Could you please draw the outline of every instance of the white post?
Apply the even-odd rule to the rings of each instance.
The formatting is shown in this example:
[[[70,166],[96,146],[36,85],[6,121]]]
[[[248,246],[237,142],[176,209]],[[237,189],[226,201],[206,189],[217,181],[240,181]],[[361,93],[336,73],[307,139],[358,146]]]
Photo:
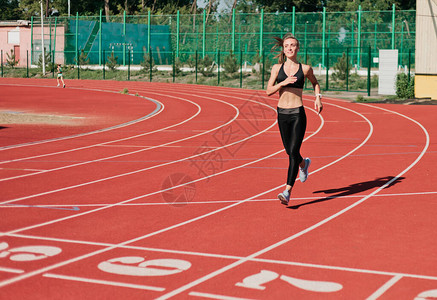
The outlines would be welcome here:
[[[43,9],[42,0],[40,0],[41,12],[41,35],[42,53],[42,70],[44,76],[45,74],[45,55],[44,38],[44,31],[43,14]]]

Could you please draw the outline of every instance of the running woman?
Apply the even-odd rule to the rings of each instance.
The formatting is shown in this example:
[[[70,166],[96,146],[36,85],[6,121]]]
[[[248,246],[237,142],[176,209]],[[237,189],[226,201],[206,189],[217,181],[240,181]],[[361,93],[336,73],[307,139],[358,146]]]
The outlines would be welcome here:
[[[323,108],[320,91],[320,86],[316,78],[313,73],[311,66],[298,63],[297,56],[299,49],[299,42],[294,35],[287,33],[281,38],[275,37],[276,42],[274,48],[281,47],[281,52],[274,58],[278,58],[279,63],[272,67],[271,74],[266,91],[269,96],[279,92],[279,99],[277,107],[278,117],[278,124],[284,148],[289,157],[289,163],[286,186],[284,191],[277,195],[282,204],[287,205],[290,199],[291,191],[298,173],[301,182],[306,182],[308,175],[308,169],[312,160],[308,158],[303,159],[300,153],[300,149],[302,144],[306,129],[307,121],[302,99],[303,89],[305,79],[308,78],[312,84],[315,92],[315,108],[319,115]]]
[[[63,86],[64,89],[65,87],[65,85],[63,77],[61,65],[59,64],[58,63],[57,70],[58,73],[57,78],[57,83],[58,83],[57,85],[59,88],[60,84],[59,79],[61,79]]]

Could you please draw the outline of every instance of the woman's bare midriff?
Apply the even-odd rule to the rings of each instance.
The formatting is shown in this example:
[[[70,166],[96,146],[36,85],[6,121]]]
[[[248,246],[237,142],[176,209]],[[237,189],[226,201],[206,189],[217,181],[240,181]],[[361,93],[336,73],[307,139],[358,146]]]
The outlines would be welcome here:
[[[282,87],[280,91],[280,95],[278,103],[278,107],[283,108],[294,108],[299,107],[303,105],[302,99],[303,89],[288,87]]]

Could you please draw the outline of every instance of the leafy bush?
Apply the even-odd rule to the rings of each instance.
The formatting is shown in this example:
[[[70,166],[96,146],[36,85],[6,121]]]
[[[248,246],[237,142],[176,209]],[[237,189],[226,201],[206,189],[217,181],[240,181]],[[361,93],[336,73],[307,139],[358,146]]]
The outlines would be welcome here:
[[[87,56],[89,55],[85,54],[85,53],[83,49],[81,49],[81,52],[78,59],[78,63],[79,67],[85,65],[89,64],[90,59]],[[74,60],[76,61],[76,57]]]
[[[152,72],[156,71],[157,69],[155,62],[155,61],[152,56],[148,53],[144,53],[143,57],[143,61],[141,63],[142,69],[141,71],[146,73],[150,72],[150,68],[152,68]]]
[[[350,73],[351,67],[350,63],[348,66],[347,62],[347,58],[345,53],[343,51],[342,57],[340,57],[334,65],[333,68],[335,71],[333,74],[333,78],[335,79],[342,80],[346,80],[346,78]]]
[[[206,54],[204,58],[200,60],[199,67],[201,74],[206,77],[211,77],[215,74],[213,74],[213,69],[215,64],[212,59],[212,58],[207,55]]]
[[[174,70],[175,76],[177,76],[183,74],[182,69],[183,65],[180,59],[178,58],[174,58]],[[173,77],[173,67],[172,65],[172,70],[171,74]]]
[[[54,69],[54,65],[52,61],[52,57],[50,52],[49,51],[45,51],[44,59],[46,71],[48,70],[53,71]],[[42,54],[40,54],[37,64],[42,70],[43,63]]]
[[[111,52],[111,55],[107,57],[107,61],[106,64],[110,70],[114,71],[117,65],[118,56],[114,56],[114,52]]]
[[[239,69],[239,66],[237,60],[235,56],[231,51],[229,55],[224,59],[223,67],[225,71],[225,74],[231,77],[232,78]]]
[[[12,48],[9,55],[9,53],[5,53],[7,54],[7,58],[6,61],[8,65],[12,68],[13,68],[18,64],[19,60],[16,60],[16,58],[15,53],[13,49]]]
[[[407,74],[402,73],[397,75],[396,86],[396,94],[399,98],[404,99],[410,99],[414,98],[414,76],[409,82]]]

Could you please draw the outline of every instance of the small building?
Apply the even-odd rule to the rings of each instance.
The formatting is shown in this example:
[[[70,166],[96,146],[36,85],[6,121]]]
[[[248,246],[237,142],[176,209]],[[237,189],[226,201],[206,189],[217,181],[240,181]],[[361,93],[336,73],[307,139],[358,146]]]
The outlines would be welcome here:
[[[42,29],[40,25],[36,26],[32,26],[31,21],[23,20],[16,21],[0,21],[0,49],[3,54],[3,64],[6,64],[8,58],[12,53],[15,54],[15,59],[18,63],[17,66],[24,67],[37,64],[42,52],[42,46],[41,35]],[[64,63],[64,28],[62,25],[55,28],[49,24],[44,24],[44,45],[45,51],[56,52],[55,59],[55,63]]]

